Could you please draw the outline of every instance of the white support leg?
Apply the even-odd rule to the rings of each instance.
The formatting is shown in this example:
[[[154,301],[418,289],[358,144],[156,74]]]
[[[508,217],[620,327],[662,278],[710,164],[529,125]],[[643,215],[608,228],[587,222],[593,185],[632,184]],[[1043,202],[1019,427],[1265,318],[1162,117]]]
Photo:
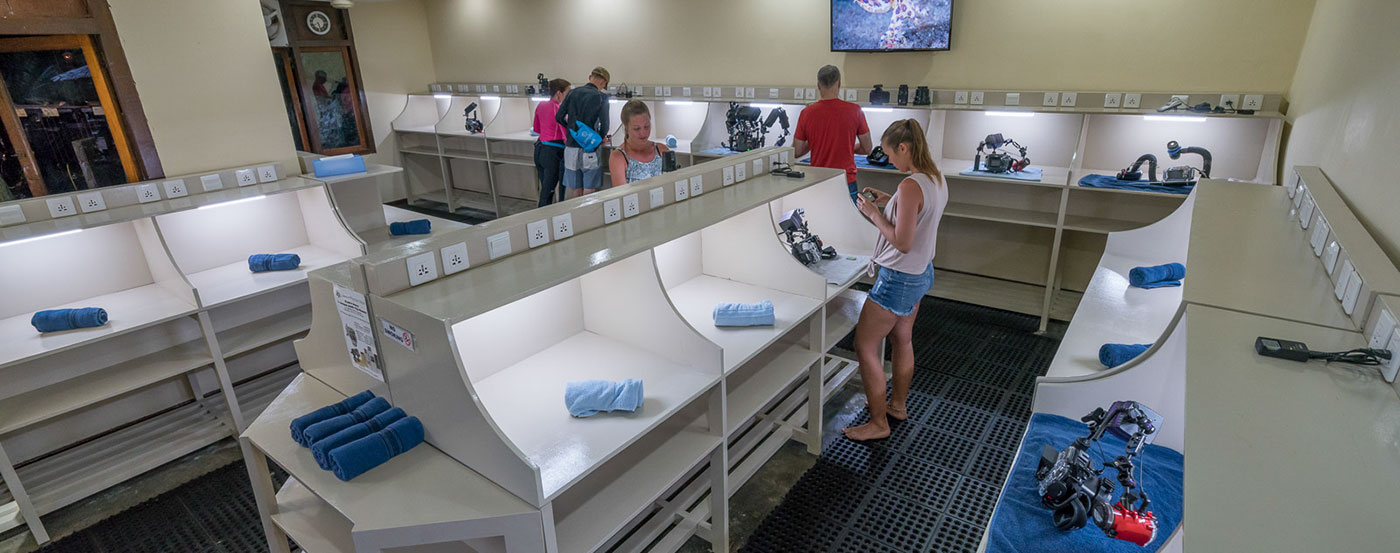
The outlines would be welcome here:
[[[289,553],[288,538],[273,522],[271,517],[276,511],[276,493],[266,457],[245,438],[240,438],[239,443],[244,457],[260,518],[265,532],[269,553]]]
[[[215,335],[214,327],[207,311],[200,311],[198,315],[198,319],[214,362],[214,370],[223,393],[224,399],[234,426],[233,432],[235,436],[241,433],[245,426],[244,420],[225,361]]]
[[[4,449],[0,443],[0,478],[5,482],[25,521],[29,530],[34,537],[36,543],[41,545],[47,543],[50,538],[40,519],[38,514],[18,477],[13,465]]]
[[[723,439],[710,455],[708,472],[710,479],[709,503],[710,507],[710,526],[707,538],[715,552],[729,552],[729,513],[728,498],[730,494],[728,479],[728,441]],[[722,437],[726,434],[725,397],[725,388],[722,382],[712,390],[709,400],[708,424],[711,433]]]
[[[823,389],[824,385],[823,372],[823,358],[822,343],[824,339],[824,332],[825,317],[824,310],[822,315],[813,317],[809,326],[809,339],[810,348],[816,355],[816,360],[809,366],[807,384],[807,405],[808,411],[807,430],[805,438],[808,452],[814,455],[820,455],[822,449],[823,423]]]

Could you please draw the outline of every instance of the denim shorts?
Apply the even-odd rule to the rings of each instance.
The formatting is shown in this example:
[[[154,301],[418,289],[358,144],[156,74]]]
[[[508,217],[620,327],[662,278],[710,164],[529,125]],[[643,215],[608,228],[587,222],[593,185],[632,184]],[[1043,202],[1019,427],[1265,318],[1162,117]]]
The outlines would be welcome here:
[[[869,297],[873,302],[898,316],[907,316],[913,312],[926,293],[930,290],[934,280],[934,274],[931,262],[922,274],[910,274],[879,266],[876,281],[870,292]]]
[[[565,149],[562,179],[563,187],[570,189],[583,189],[596,190],[602,188],[601,148],[594,152],[586,152],[577,147],[569,147]]]

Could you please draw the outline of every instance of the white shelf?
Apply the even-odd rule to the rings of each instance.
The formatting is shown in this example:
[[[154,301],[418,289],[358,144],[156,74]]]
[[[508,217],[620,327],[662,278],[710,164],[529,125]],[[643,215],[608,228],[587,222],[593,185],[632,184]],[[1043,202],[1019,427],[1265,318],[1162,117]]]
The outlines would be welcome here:
[[[0,532],[4,532],[8,530],[16,527],[23,523],[17,502],[11,501],[0,505]]]
[[[675,364],[662,357],[586,331],[564,340],[474,384],[478,396],[493,420],[510,441],[538,466],[546,499],[551,499],[694,399],[717,382],[717,377]],[[574,418],[568,413],[563,401],[566,381],[595,379],[617,381],[628,378],[643,379],[645,401],[640,409],[630,414],[601,414],[585,419]]]
[[[297,269],[286,271],[250,272],[246,259],[188,275],[189,281],[198,292],[202,303],[206,308],[272,291],[304,282],[309,271],[345,261],[347,257],[313,245],[304,245],[279,252],[260,252],[265,253],[290,253],[299,255],[301,263]]]
[[[1112,218],[1077,215],[1066,213],[1064,219],[1063,229],[1102,234],[1124,231],[1142,227],[1151,222],[1125,220]]]
[[[535,167],[533,158],[529,156],[510,154],[492,153],[490,161],[493,163],[515,165],[529,167]]]
[[[436,134],[435,128],[431,125],[426,126],[408,127],[395,127],[393,130],[397,132],[427,134]]]
[[[456,148],[451,148],[443,147],[441,155],[445,157],[460,159],[480,161],[488,161],[485,151],[475,151]]]
[[[276,494],[277,512],[271,515],[272,522],[307,553],[354,553],[355,549],[351,536],[352,524],[294,478],[290,478]]]
[[[400,167],[377,164],[367,164],[365,172],[345,174],[332,176],[322,177],[315,176],[314,173],[308,173],[305,177],[327,183],[336,183],[370,178],[401,173],[404,169]]]
[[[1057,214],[1053,212],[1045,212],[957,202],[949,202],[945,208],[944,215],[950,217],[981,220],[1049,228],[1055,228],[1057,221]]]
[[[309,330],[312,320],[311,306],[307,304],[216,333],[216,338],[220,346],[221,352],[225,357],[230,357],[279,341],[304,333]]]
[[[701,275],[671,288],[667,292],[678,312],[701,334],[724,349],[724,365],[726,373],[746,362],[821,307],[821,302],[815,299],[707,275]],[[775,311],[775,325],[770,327],[715,327],[713,319],[713,309],[720,302],[759,302],[764,300],[772,301]]]
[[[52,307],[45,309],[100,307],[108,311],[109,321],[105,326],[52,333],[40,333],[30,323],[33,313],[27,313],[0,320],[0,343],[5,344],[0,350],[0,367],[8,366],[120,334],[126,333],[193,313],[196,308],[155,283]]]
[[[402,147],[398,150],[402,153],[433,156],[439,156],[439,152],[435,148],[419,147]]]
[[[777,396],[781,391],[806,374],[811,365],[822,355],[804,345],[796,343],[784,343],[774,345],[755,357],[726,380],[726,435],[731,434],[759,412],[762,407]]]
[[[972,167],[972,159],[962,159],[951,158],[936,160],[936,165],[947,180],[965,180],[1063,188],[1067,185],[1069,178],[1069,169],[1064,167],[1043,166],[1032,163],[1031,167],[1043,170],[1041,181],[1035,181],[979,175],[965,176],[958,173]]]
[[[862,309],[868,297],[868,293],[860,290],[848,289],[827,302],[825,313],[825,338],[822,346],[825,351],[833,347],[851,331],[856,326]]]
[[[488,134],[487,138],[491,140],[517,142],[527,142],[532,143],[538,140],[538,136],[533,134],[529,129],[525,130],[499,134]]]
[[[1142,289],[1129,286],[1128,274],[1133,267],[1161,264],[1175,260],[1158,260],[1150,261],[1104,254],[1073,320],[1060,344],[1046,376],[1057,377],[1078,376],[1097,373],[1106,370],[1097,357],[1099,347],[1105,343],[1154,344],[1162,335],[1181,304],[1184,287],[1168,287],[1153,289]]]

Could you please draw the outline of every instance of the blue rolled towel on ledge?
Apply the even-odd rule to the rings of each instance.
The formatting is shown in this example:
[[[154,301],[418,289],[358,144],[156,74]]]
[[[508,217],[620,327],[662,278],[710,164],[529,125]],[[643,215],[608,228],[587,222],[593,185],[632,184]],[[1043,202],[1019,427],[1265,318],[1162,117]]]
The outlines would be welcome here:
[[[351,396],[340,402],[322,407],[312,412],[293,419],[290,424],[291,436],[295,442],[304,447],[311,447],[311,441],[305,438],[304,433],[309,426],[331,418],[349,413],[376,397],[371,391],[367,390],[358,394]]]
[[[323,470],[332,470],[332,464],[329,454],[332,450],[384,429],[394,422],[405,417],[406,413],[401,408],[395,407],[379,414],[369,420],[362,423],[353,425],[312,444],[310,448],[317,463]]]
[[[756,303],[718,303],[713,310],[713,317],[715,326],[726,327],[760,326],[771,326],[775,324],[774,306],[771,301],[766,300]]]
[[[1146,267],[1136,267],[1130,270],[1129,275],[1130,284],[1134,286],[1147,289],[1163,287],[1181,286],[1180,280],[1185,277],[1185,266],[1180,263],[1169,263],[1161,265]]]
[[[1152,344],[1103,344],[1099,351],[1099,359],[1102,364],[1109,368],[1113,368],[1123,364],[1137,357],[1149,349]]]
[[[303,432],[307,447],[353,425],[365,422],[392,407],[383,397],[376,397],[347,413],[326,419],[308,426]]]
[[[424,439],[424,429],[418,418],[409,416],[397,420],[382,430],[360,438],[330,451],[331,471],[339,480],[348,481],[376,467],[422,443]]]
[[[572,416],[583,418],[592,416],[600,412],[611,411],[623,411],[632,412],[641,407],[644,400],[642,380],[637,379],[626,379],[620,382],[615,382],[600,380],[573,381],[566,383],[565,398],[566,407]]]
[[[419,235],[430,234],[431,230],[431,222],[427,219],[420,219],[406,222],[394,222],[389,225],[390,234],[394,236],[409,235]]]
[[[301,261],[298,255],[294,254],[254,254],[249,256],[248,263],[250,271],[255,272],[280,271],[293,270],[298,268]]]
[[[40,333],[63,331],[84,328],[98,327],[108,323],[108,314],[104,309],[93,307],[85,308],[61,309],[38,311],[31,317],[31,323]]]

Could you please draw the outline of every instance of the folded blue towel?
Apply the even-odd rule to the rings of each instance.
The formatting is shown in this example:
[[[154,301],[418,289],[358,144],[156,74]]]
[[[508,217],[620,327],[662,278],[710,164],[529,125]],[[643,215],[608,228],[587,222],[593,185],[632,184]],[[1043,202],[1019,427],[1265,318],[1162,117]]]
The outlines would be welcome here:
[[[108,314],[104,309],[93,307],[85,308],[45,310],[36,312],[31,319],[31,323],[40,333],[61,331],[102,326],[108,323]]]
[[[606,411],[625,411],[632,412],[641,407],[644,401],[642,380],[637,379],[626,379],[620,382],[615,382],[600,380],[573,381],[566,383],[565,398],[566,407],[572,416],[584,418]]]
[[[390,409],[388,401],[381,397],[375,397],[349,412],[317,422],[306,427],[303,432],[304,446],[309,447],[319,441],[331,436],[348,427],[367,421],[381,413]]]
[[[299,267],[301,261],[298,255],[294,254],[255,254],[249,256],[248,263],[250,271],[255,272],[280,271],[293,270]]]
[[[713,318],[715,326],[728,327],[753,326],[771,326],[775,324],[774,306],[771,301],[766,300],[756,303],[718,303],[713,310]]]
[[[330,451],[329,455],[332,473],[342,481],[348,481],[382,464],[392,458],[415,447],[424,441],[424,429],[418,418],[409,416],[397,420],[382,430],[360,438]]]
[[[969,168],[959,172],[959,175],[966,176],[992,177],[1012,180],[1016,180],[1038,182],[1042,181],[1043,175],[1043,169],[1036,167],[1029,167],[1017,172],[997,173],[993,173],[985,171],[985,163],[976,168]]]
[[[290,424],[291,436],[295,442],[304,447],[310,447],[312,442],[304,436],[305,429],[316,423],[338,416],[347,414],[363,405],[375,397],[371,391],[367,390],[345,399],[340,402],[322,407],[312,412],[293,419]]]
[[[1151,344],[1103,344],[1099,351],[1099,359],[1102,364],[1109,368],[1113,368],[1123,364],[1135,358],[1143,353],[1150,348]]]
[[[394,236],[409,235],[417,235],[430,234],[431,230],[431,222],[427,219],[420,219],[406,222],[394,222],[389,225],[390,234]]]
[[[671,150],[677,148],[678,144],[677,138],[673,135],[666,135],[664,142]]]
[[[1168,264],[1146,267],[1135,267],[1129,271],[1129,281],[1132,286],[1148,289],[1162,287],[1169,287],[1182,286],[1180,281],[1185,275],[1185,266],[1180,263],[1168,263]]]
[[[316,177],[328,177],[349,174],[366,172],[366,165],[364,160],[361,156],[351,154],[313,159],[313,171]]]
[[[1078,183],[1081,187],[1096,188],[1104,188],[1130,190],[1184,195],[1189,194],[1194,187],[1194,184],[1183,186],[1167,186],[1145,180],[1132,181],[1120,180],[1114,176],[1095,174],[1090,174],[1081,178]]]
[[[332,466],[329,452],[339,447],[384,429],[392,423],[406,416],[406,414],[401,408],[395,407],[379,414],[369,420],[362,423],[353,425],[312,444],[310,448],[317,463],[323,470],[331,470]]]

